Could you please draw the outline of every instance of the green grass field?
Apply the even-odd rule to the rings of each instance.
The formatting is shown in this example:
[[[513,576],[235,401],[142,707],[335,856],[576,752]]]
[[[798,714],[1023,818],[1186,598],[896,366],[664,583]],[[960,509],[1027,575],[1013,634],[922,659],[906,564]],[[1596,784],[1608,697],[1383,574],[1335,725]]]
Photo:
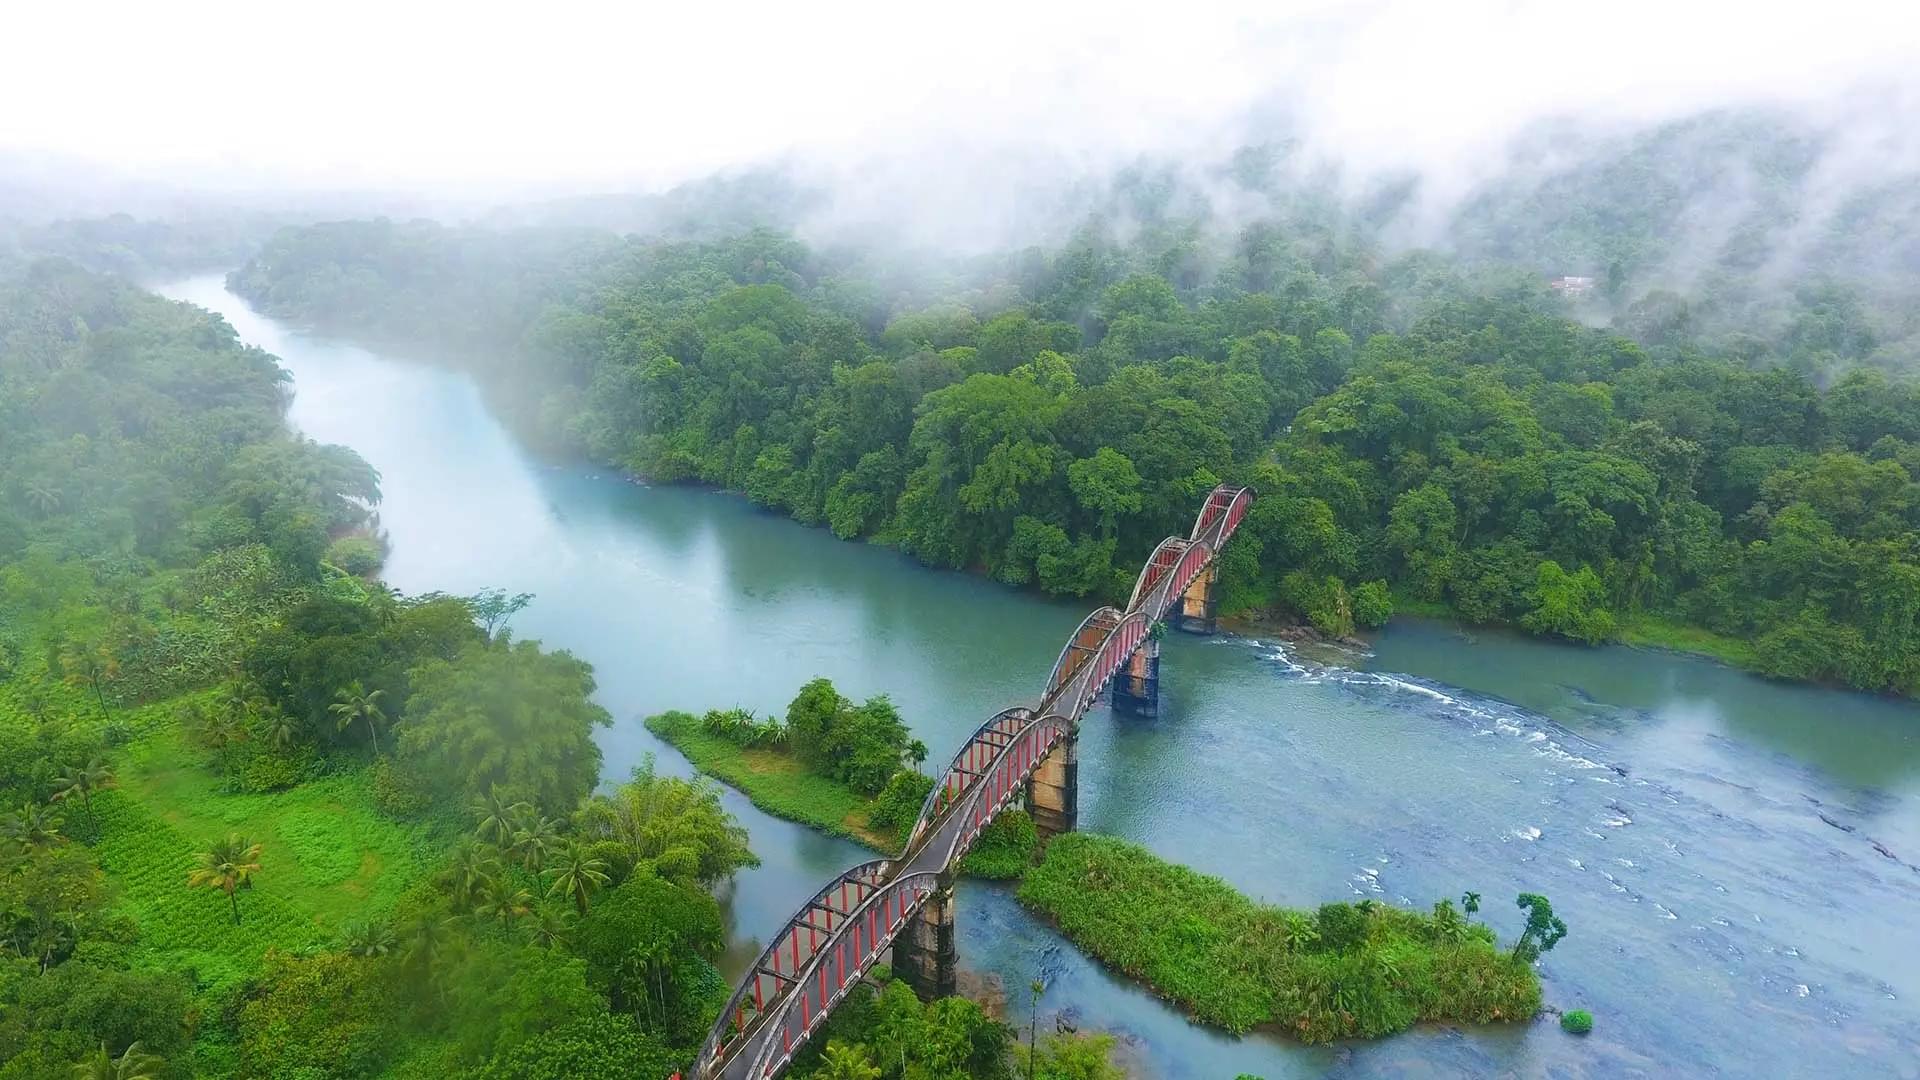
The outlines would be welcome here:
[[[873,829],[867,824],[871,800],[843,782],[811,772],[799,759],[790,754],[764,749],[747,749],[702,729],[696,719],[687,714],[665,713],[647,718],[646,727],[680,751],[698,770],[733,787],[766,812],[890,853],[896,851],[900,839],[894,834]]]
[[[72,688],[38,684],[30,704],[25,680],[13,680],[0,689],[0,724],[34,726],[49,722],[74,730],[115,731],[132,740],[105,753],[116,775],[115,786],[92,799],[100,830],[95,840],[81,805],[67,805],[67,833],[90,844],[116,895],[115,910],[131,919],[139,931],[131,959],[136,965],[191,973],[204,988],[217,989],[247,978],[268,948],[295,949],[334,942],[345,924],[391,911],[399,897],[428,871],[435,843],[431,825],[397,823],[379,813],[372,798],[370,774],[364,769],[331,775],[271,794],[228,794],[221,780],[181,738],[177,717],[197,695],[104,712]],[[197,852],[231,832],[263,845],[254,887],[239,894],[242,925],[234,926],[225,894],[186,885]]]

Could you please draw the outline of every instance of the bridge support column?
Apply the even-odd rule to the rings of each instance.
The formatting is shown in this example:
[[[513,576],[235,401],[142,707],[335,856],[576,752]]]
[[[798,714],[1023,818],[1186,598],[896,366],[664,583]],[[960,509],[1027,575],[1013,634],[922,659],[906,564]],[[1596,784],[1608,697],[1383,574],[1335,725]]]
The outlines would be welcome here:
[[[952,878],[950,874],[941,876],[939,887],[924,903],[896,940],[893,949],[894,972],[925,1002],[955,994],[957,977],[957,948],[955,934],[955,897]]]
[[[1217,632],[1217,599],[1218,561],[1211,564],[1191,582],[1183,594],[1172,622],[1177,629],[1193,634],[1210,635]]]
[[[1025,797],[1027,809],[1042,843],[1057,834],[1075,830],[1077,825],[1077,731],[1055,745],[1034,771],[1027,783]]]
[[[1112,684],[1111,700],[1114,710],[1144,717],[1157,717],[1160,661],[1160,642],[1157,632],[1148,638],[1132,656]]]

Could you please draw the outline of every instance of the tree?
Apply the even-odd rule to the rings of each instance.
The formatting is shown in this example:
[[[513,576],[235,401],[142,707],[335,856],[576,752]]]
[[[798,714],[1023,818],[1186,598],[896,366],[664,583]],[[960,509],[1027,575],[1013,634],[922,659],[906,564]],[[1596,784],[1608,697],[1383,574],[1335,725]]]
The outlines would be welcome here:
[[[558,860],[543,873],[552,878],[548,894],[571,897],[580,915],[585,916],[589,909],[589,898],[609,881],[606,861],[591,855],[585,845],[575,841],[567,846]]]
[[[1513,957],[1529,963],[1551,949],[1568,933],[1565,923],[1554,914],[1551,904],[1543,894],[1522,893],[1517,898],[1516,905],[1527,912],[1527,921],[1521,936],[1513,948]]]
[[[1120,515],[1138,513],[1142,506],[1142,481],[1131,460],[1112,447],[1101,447],[1092,457],[1076,461],[1068,466],[1069,485],[1080,506],[1096,515],[1102,536],[1113,537]]]
[[[103,713],[109,709],[104,696],[104,684],[117,678],[120,672],[120,664],[117,654],[104,640],[69,639],[61,647],[57,656],[67,684],[92,690]]]
[[[398,943],[398,936],[390,923],[362,919],[348,926],[342,940],[342,949],[350,955],[362,958],[374,958],[386,956],[393,952]]]
[[[1613,615],[1605,609],[1606,589],[1591,567],[1582,566],[1576,574],[1569,574],[1555,562],[1547,560],[1540,563],[1535,586],[1527,595],[1535,607],[1522,618],[1522,626],[1539,633],[1549,633],[1592,644],[1608,640],[1615,634]]]
[[[748,832],[723,807],[718,786],[706,780],[690,780],[657,774],[651,755],[636,768],[630,781],[610,794],[591,798],[578,813],[575,835],[598,850],[606,843],[617,845],[632,863],[650,863],[662,877],[710,888],[758,861],[748,846]]]
[[[512,845],[508,852],[516,857],[522,867],[531,872],[538,871],[559,845],[558,823],[529,808],[519,815],[513,834]]]
[[[533,809],[531,804],[524,801],[508,801],[497,785],[490,785],[486,793],[473,802],[473,813],[477,820],[475,832],[481,839],[504,848],[512,843],[516,820]]]
[[[873,1062],[869,1051],[862,1045],[856,1044],[850,1045],[837,1039],[829,1041],[823,1053],[821,1067],[813,1075],[820,1080],[880,1080],[883,1073]]]
[[[710,989],[719,981],[711,963],[723,948],[725,934],[720,908],[712,896],[695,885],[670,881],[642,866],[626,881],[606,892],[588,915],[580,919],[574,941],[575,952],[586,962],[589,982],[606,994],[615,1009],[632,1014],[643,1027],[667,1033],[673,1041],[685,1036],[696,1037],[710,1020]]]
[[[1467,891],[1462,894],[1462,906],[1468,917],[1480,911],[1481,897],[1477,892]]]
[[[60,831],[63,820],[56,808],[28,803],[23,805],[19,811],[11,812],[0,818],[0,836],[25,852],[60,844],[65,840]]]
[[[232,834],[196,856],[198,865],[189,872],[188,887],[206,887],[224,892],[229,899],[234,924],[239,926],[241,919],[237,904],[237,890],[253,888],[253,876],[260,871],[261,844],[248,842],[239,834]]]
[[[452,660],[430,659],[411,671],[412,692],[398,738],[400,755],[425,776],[471,800],[495,787],[523,794],[536,808],[553,813],[570,812],[591,789],[599,772],[600,754],[592,729],[610,724],[610,716],[590,699],[594,687],[590,666],[563,652],[544,653],[533,642],[469,644]]]
[[[494,636],[497,630],[504,631],[512,616],[525,608],[535,598],[530,592],[510,595],[499,589],[483,590],[465,599],[485,635],[490,638]]]
[[[336,718],[338,730],[345,731],[357,721],[365,723],[375,755],[379,755],[378,726],[386,722],[386,716],[380,705],[380,700],[385,694],[385,690],[377,689],[368,692],[357,678],[338,691],[335,702],[329,708]]]
[[[141,1042],[135,1040],[117,1058],[111,1056],[107,1045],[103,1043],[96,1051],[74,1067],[73,1075],[76,1080],[156,1080],[163,1075],[164,1062],[156,1056],[146,1053]]]
[[[91,804],[91,798],[94,793],[115,786],[115,772],[96,755],[84,764],[75,763],[51,780],[54,791],[53,800],[63,800],[78,794],[88,818],[91,832],[98,838],[99,825]]]

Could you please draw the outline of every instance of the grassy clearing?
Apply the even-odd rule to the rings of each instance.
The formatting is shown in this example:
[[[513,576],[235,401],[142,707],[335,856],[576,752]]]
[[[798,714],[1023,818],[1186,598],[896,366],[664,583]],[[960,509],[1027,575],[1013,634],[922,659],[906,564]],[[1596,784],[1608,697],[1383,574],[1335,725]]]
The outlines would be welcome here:
[[[697,719],[685,713],[666,713],[646,718],[647,728],[682,752],[696,768],[740,791],[757,807],[773,815],[801,823],[890,854],[898,850],[900,838],[894,831],[874,829],[869,822],[872,801],[845,783],[814,773],[793,754],[764,749],[747,749],[702,729]]]
[[[1203,1022],[1238,1033],[1269,1026],[1310,1042],[1387,1035],[1421,1021],[1480,1022],[1528,1019],[1540,1009],[1540,986],[1533,969],[1497,947],[1490,929],[1464,921],[1448,903],[1430,914],[1380,905],[1329,904],[1312,913],[1257,904],[1219,880],[1160,859],[1144,849],[1109,837],[1074,833],[1053,839],[1039,865],[1029,871],[1018,893],[1023,904],[1052,919],[1071,940],[1110,967],[1144,982]]]
[[[70,688],[17,681],[0,685],[0,724],[31,730],[43,724],[132,740],[107,750],[117,783],[93,799],[101,834],[90,846],[117,895],[116,910],[138,926],[138,939],[130,959],[136,966],[191,973],[204,988],[228,987],[254,973],[267,948],[297,949],[332,943],[345,923],[386,913],[431,864],[435,841],[432,826],[396,823],[377,812],[367,770],[332,775],[272,794],[232,794],[181,737],[177,719],[185,707],[208,692],[104,712]],[[231,832],[263,845],[256,886],[239,894],[242,923],[235,927],[224,894],[186,886],[196,853]],[[92,839],[78,805],[68,808],[68,828],[77,838]]]
[[[1735,667],[1752,670],[1758,667],[1758,658],[1749,641],[1718,634],[1706,629],[1664,620],[1651,616],[1643,616],[1625,623],[1620,627],[1621,640],[1628,645],[1663,649],[1713,658]]]

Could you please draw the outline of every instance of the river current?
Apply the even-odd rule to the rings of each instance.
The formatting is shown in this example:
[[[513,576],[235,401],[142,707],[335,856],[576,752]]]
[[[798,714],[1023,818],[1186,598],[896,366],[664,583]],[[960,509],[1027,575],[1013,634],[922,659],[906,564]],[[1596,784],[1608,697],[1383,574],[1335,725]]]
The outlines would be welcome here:
[[[962,965],[1009,987],[1009,1012],[1025,1021],[1028,983],[1045,980],[1039,1019],[1113,1031],[1140,1075],[1175,1078],[1569,1076],[1920,1077],[1920,706],[1841,692],[1766,682],[1695,658],[1621,647],[1583,649],[1397,618],[1364,656],[1310,659],[1282,642],[1168,635],[1158,719],[1089,713],[1081,737],[1081,828],[1131,839],[1272,902],[1303,906],[1358,896],[1421,906],[1474,889],[1503,940],[1519,932],[1518,892],[1545,892],[1572,932],[1540,965],[1549,1005],[1593,1011],[1595,1033],[1576,1039],[1550,1022],[1486,1028],[1425,1027],[1382,1042],[1309,1048],[1267,1034],[1234,1039],[1196,1025],[1130,982],[1110,975],[1020,908],[1005,887],[963,882],[957,915]],[[939,761],[995,710],[1036,698],[1059,647],[1090,605],[1050,601],[969,576],[931,571],[887,549],[842,542],[717,492],[641,485],[610,473],[540,462],[515,443],[465,376],[305,334],[260,315],[210,277],[165,284],[158,292],[215,310],[294,373],[293,423],[315,439],[353,446],[382,473],[389,582],[409,593],[499,588],[536,594],[513,629],[590,660],[613,725],[601,734],[606,777],[617,780],[652,754],[663,771],[688,773],[687,763],[640,725],[653,711],[736,706],[777,713],[806,679],[825,674],[851,697],[888,693]],[[727,792],[763,864],[740,875],[727,901],[735,965],[825,878],[869,853],[764,814]]]

